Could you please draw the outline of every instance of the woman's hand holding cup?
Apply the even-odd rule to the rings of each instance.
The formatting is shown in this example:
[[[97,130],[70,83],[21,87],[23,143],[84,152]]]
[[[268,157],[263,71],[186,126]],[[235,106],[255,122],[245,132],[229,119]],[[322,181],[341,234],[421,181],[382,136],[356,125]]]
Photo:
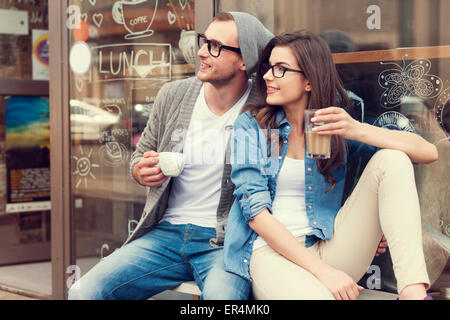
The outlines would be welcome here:
[[[360,135],[360,131],[361,123],[351,117],[344,109],[336,107],[330,107],[318,110],[315,114],[315,117],[310,120],[313,122],[325,122],[326,124],[319,126],[314,127],[313,131],[321,135],[338,135],[348,140],[354,140]]]

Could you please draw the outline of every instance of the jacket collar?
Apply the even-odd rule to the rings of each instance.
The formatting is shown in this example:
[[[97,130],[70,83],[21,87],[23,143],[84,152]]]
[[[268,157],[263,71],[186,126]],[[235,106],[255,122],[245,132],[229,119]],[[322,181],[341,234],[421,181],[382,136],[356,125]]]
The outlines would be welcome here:
[[[281,129],[283,132],[286,127],[292,127],[288,120],[287,119],[284,112],[282,108],[280,108],[280,110],[277,114],[276,119],[277,123],[279,123],[278,127],[280,131]],[[288,131],[290,131],[289,129]]]

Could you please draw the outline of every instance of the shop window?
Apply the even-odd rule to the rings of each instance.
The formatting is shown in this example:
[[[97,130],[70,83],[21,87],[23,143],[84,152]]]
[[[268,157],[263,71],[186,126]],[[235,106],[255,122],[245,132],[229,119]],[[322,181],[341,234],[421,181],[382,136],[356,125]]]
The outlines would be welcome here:
[[[130,2],[116,0],[88,1],[70,0],[68,4],[68,23],[70,39],[68,45],[70,53],[70,112],[72,145],[71,152],[73,233],[77,259],[76,264],[81,266],[83,274],[101,259],[106,257],[120,247],[136,227],[144,208],[147,190],[133,182],[129,173],[129,160],[142,131],[145,127],[159,89],[165,83],[194,75],[196,52],[194,1],[152,0]],[[86,53],[90,60],[78,59],[81,54]]]
[[[1,32],[2,28],[0,26],[0,79],[17,79],[26,80],[33,79],[33,30],[48,30],[48,0],[0,0],[0,11],[6,14],[5,10],[24,11],[28,17],[29,33],[24,35],[8,34]],[[46,63],[48,69],[48,60]]]
[[[49,118],[48,78],[49,53],[48,48],[48,0],[0,0],[0,205],[0,265],[50,260],[50,141]],[[9,19],[7,23],[16,23],[26,25],[18,31],[5,23],[5,16],[18,16],[16,20]],[[1,278],[3,284],[5,279]]]
[[[305,29],[321,35],[329,44],[345,87],[354,99],[354,115],[358,120],[384,127],[415,132],[437,146],[441,159],[430,165],[414,165],[422,212],[424,247],[428,270],[432,282],[437,280],[435,288],[449,287],[447,265],[450,252],[449,184],[450,130],[450,24],[447,14],[450,10],[450,2],[443,0],[424,1],[416,0],[385,0],[371,1],[349,0],[332,1],[324,0],[311,1],[305,0],[252,0],[248,1],[228,0],[219,0],[215,11],[243,11],[257,16],[274,34]],[[388,254],[375,259],[373,265],[381,266],[382,276],[380,289],[396,292],[396,284]],[[352,165],[346,190],[348,195],[366,164],[361,159]],[[371,276],[370,271],[362,283],[363,286]]]

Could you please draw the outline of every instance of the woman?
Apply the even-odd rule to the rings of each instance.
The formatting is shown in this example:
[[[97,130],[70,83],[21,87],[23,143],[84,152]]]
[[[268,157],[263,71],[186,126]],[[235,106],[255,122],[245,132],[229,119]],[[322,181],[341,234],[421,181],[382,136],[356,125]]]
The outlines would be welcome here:
[[[400,299],[425,299],[429,281],[423,256],[420,210],[411,161],[417,163],[429,163],[438,159],[436,147],[413,133],[383,129],[356,121],[342,107],[351,105],[337,74],[329,48],[321,38],[305,31],[279,35],[269,42],[262,55],[257,80],[264,105],[248,106],[235,123],[232,141],[232,181],[236,187],[234,194],[236,199],[230,212],[225,241],[225,269],[252,281],[255,299],[356,299],[363,288],[356,284],[369,267],[383,234],[389,243]],[[317,132],[322,135],[332,135],[332,157],[327,160],[314,160],[305,157],[304,112],[308,109],[320,109],[313,121],[329,123],[318,127]],[[347,162],[349,157],[372,156],[352,194],[341,208]]]

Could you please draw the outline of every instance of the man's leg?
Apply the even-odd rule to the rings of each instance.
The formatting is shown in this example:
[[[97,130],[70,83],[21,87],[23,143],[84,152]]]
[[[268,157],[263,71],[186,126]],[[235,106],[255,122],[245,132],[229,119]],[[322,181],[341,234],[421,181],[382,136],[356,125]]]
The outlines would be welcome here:
[[[138,239],[117,250],[109,256],[101,261],[76,283],[72,287],[69,292],[69,300],[101,300],[105,299],[142,300],[187,281],[192,281],[193,277],[189,264],[181,256],[183,245],[183,226],[174,226],[166,223],[157,226],[145,235]]]
[[[245,279],[224,270],[223,255],[223,247],[218,248],[211,246],[210,239],[217,237],[215,228],[206,228],[193,225],[187,225],[185,232],[185,252],[186,258],[189,262],[196,282],[202,292],[201,299],[208,300],[248,300],[251,289],[251,283]]]

